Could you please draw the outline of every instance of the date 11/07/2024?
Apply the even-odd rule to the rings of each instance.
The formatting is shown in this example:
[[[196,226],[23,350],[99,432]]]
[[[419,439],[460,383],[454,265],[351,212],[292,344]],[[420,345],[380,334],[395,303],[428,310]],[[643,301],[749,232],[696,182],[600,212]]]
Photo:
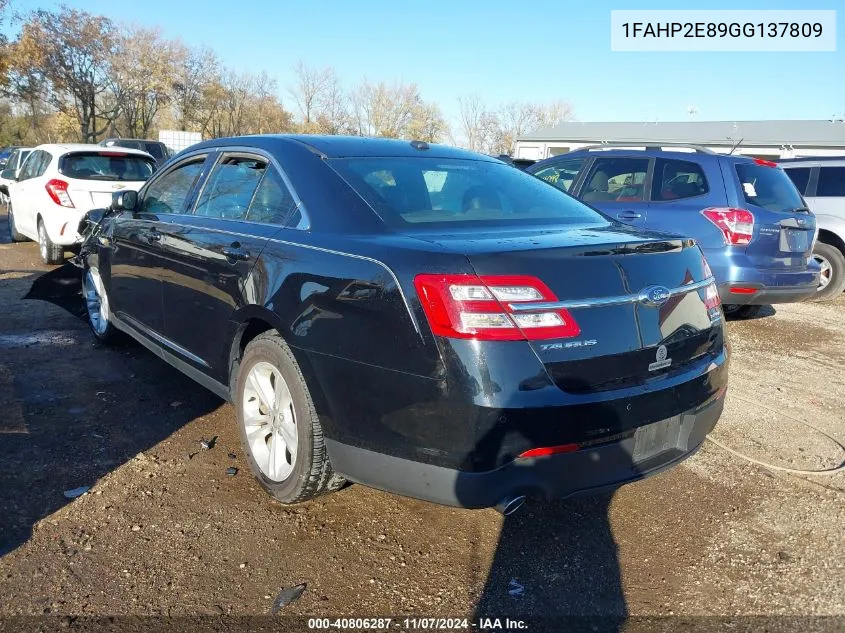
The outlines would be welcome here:
[[[528,628],[528,624],[522,620],[506,618],[480,618],[476,621],[465,618],[433,618],[416,617],[412,618],[308,618],[308,628],[312,630],[444,630],[468,630],[513,631],[524,630]]]

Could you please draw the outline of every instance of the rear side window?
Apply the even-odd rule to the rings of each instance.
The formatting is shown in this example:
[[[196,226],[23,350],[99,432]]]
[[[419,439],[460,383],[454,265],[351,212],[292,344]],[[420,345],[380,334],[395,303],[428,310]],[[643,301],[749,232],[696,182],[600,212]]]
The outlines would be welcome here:
[[[534,176],[499,162],[428,157],[385,157],[381,158],[341,158],[331,160],[332,166],[370,205],[388,225],[395,227],[474,226],[515,226],[561,224],[607,224],[607,220],[593,210]]]
[[[252,199],[246,219],[250,221],[282,225],[286,223],[297,206],[292,194],[275,168],[270,167],[266,172],[257,189]]]
[[[784,170],[788,176],[796,186],[799,192],[803,195],[806,191],[810,176],[811,168],[792,168]]]
[[[227,219],[245,219],[254,194],[266,170],[267,160],[249,157],[224,156],[215,167],[208,179],[195,210],[195,215],[200,216]]]
[[[39,163],[42,152],[38,150],[32,153],[23,164],[19,177],[19,181],[27,180],[34,177]]]
[[[689,161],[662,159],[656,159],[652,188],[651,199],[655,201],[671,201],[704,195],[710,190],[703,171],[699,164]]]
[[[579,172],[585,161],[585,158],[573,158],[559,161],[554,164],[534,172],[535,176],[555,186],[563,191],[568,192],[575,181]]]
[[[816,195],[823,197],[841,197],[845,196],[845,167],[821,167],[819,171],[819,176]]]
[[[169,171],[151,182],[144,193],[140,208],[141,212],[153,214],[179,214],[184,212],[186,202],[193,189],[197,179],[202,172],[205,157],[203,156]]]
[[[45,173],[52,159],[52,155],[47,152],[42,150],[40,154],[38,162],[34,165],[33,169],[34,169],[33,177],[39,177]]]
[[[84,152],[65,155],[60,161],[59,172],[70,178],[84,180],[119,181],[147,181],[154,171],[153,161],[141,155],[123,154],[116,152]]]
[[[644,189],[649,160],[644,158],[612,158],[608,157],[596,159],[586,179],[581,197],[584,201],[597,202],[619,202],[640,201],[644,199]]]
[[[805,206],[800,194],[783,169],[755,163],[741,162],[735,166],[744,198],[746,202],[775,212],[791,212]]]

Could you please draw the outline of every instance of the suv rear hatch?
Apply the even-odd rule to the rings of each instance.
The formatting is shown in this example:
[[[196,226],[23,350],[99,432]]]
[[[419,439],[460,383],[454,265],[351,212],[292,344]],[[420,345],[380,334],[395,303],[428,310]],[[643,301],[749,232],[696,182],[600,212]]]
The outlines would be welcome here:
[[[740,193],[739,204],[754,216],[751,235],[739,240],[738,245],[746,244],[745,251],[754,265],[764,269],[803,270],[807,267],[808,258],[811,254],[816,227],[815,217],[808,208],[794,184],[783,170],[774,163],[760,159],[734,162],[733,177],[738,184]],[[725,238],[731,243],[730,237]]]
[[[519,278],[537,280],[543,299],[512,302],[498,300],[513,315],[538,315],[557,310],[565,322],[578,325],[552,336],[544,336],[540,327],[532,333],[522,328],[530,345],[558,387],[572,394],[594,393],[613,389],[641,386],[684,371],[692,365],[720,355],[723,345],[721,316],[716,289],[700,249],[692,240],[650,236],[639,237],[613,226],[601,228],[577,228],[523,232],[510,231],[487,234],[437,236],[414,234],[452,251],[465,253],[478,276],[499,297],[496,285],[520,286]]]
[[[74,207],[84,210],[111,206],[113,193],[125,189],[139,189],[152,174],[155,168],[155,163],[152,158],[139,154],[110,149],[102,150],[71,152],[61,157],[58,170],[68,180],[54,179],[48,183],[48,191],[64,206],[68,206],[66,195]]]

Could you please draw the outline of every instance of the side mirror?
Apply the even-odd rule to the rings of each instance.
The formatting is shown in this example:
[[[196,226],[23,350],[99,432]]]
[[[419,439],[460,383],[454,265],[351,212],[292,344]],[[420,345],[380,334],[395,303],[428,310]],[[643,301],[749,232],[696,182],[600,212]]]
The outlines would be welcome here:
[[[0,184],[0,194],[2,194],[6,196],[10,196],[7,185],[3,184]]]
[[[16,181],[17,177],[15,169],[10,168],[8,169],[3,169],[0,173],[0,177],[7,180]]]
[[[97,226],[110,211],[107,209],[100,208],[98,209],[93,209],[85,213],[79,223],[77,231],[79,234],[84,235],[88,233],[90,227]]]
[[[138,203],[138,195],[136,191],[131,190],[112,193],[112,210],[117,211],[126,211],[133,212],[136,210]]]

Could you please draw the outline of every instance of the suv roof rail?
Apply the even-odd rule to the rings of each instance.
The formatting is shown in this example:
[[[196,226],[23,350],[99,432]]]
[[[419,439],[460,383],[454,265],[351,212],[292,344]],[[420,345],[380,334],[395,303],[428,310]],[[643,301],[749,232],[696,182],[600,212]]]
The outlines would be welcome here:
[[[571,151],[610,149],[632,148],[633,149],[644,148],[644,150],[660,150],[665,147],[673,147],[693,149],[697,153],[715,155],[715,152],[703,146],[695,144],[678,142],[632,142],[612,141],[604,143],[585,146]]]
[[[812,162],[837,161],[845,161],[845,155],[838,156],[809,156],[786,158],[777,159],[777,162],[782,163]]]

